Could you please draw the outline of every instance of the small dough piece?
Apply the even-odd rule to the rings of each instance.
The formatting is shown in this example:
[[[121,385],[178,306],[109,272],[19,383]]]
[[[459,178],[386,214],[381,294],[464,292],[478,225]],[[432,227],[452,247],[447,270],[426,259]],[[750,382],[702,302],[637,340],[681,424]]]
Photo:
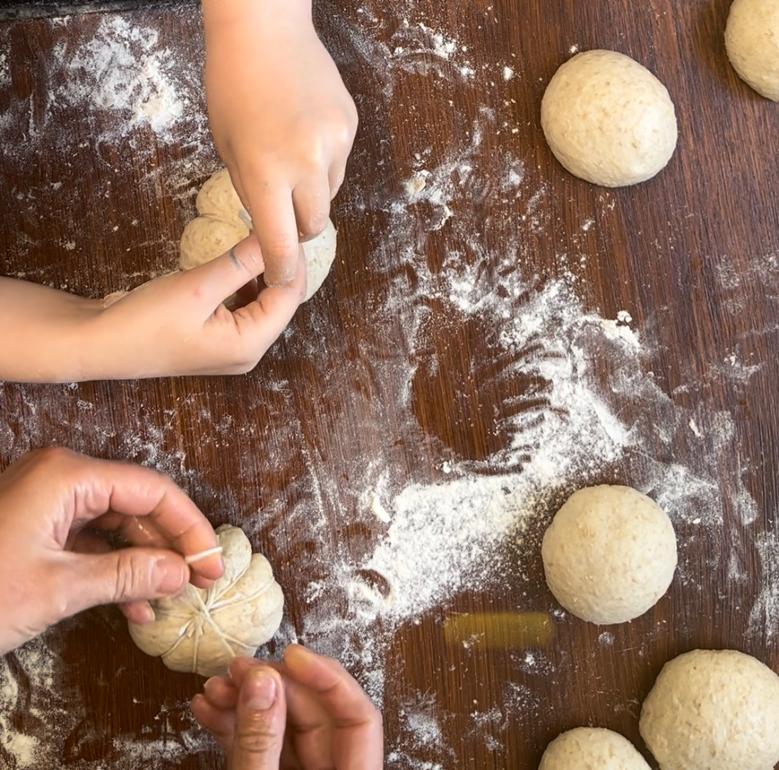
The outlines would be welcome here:
[[[129,622],[130,634],[137,646],[149,655],[161,656],[166,666],[174,671],[196,672],[204,676],[224,675],[231,660],[238,655],[253,656],[258,647],[271,639],[278,629],[282,619],[284,598],[280,587],[274,578],[271,566],[265,557],[258,553],[253,554],[249,540],[240,528],[224,525],[216,529],[219,545],[223,547],[224,575],[209,589],[200,589],[188,583],[181,595],[162,599],[152,603],[156,618],[154,622],[141,625]]]
[[[652,770],[634,746],[620,734],[607,729],[599,728],[579,727],[563,733],[548,745],[540,763],[539,770]]]
[[[210,259],[203,260],[202,255],[207,254],[222,255],[239,242],[248,236],[250,231],[242,222],[235,223],[209,217],[200,216],[191,221],[184,230],[181,240],[179,265],[181,269],[188,270],[197,267]]]
[[[779,0],[734,0],[730,9],[725,35],[725,40],[728,56],[734,68],[742,79],[756,91],[765,97],[774,101],[779,101]]]
[[[543,538],[542,557],[548,587],[563,607],[579,618],[597,624],[625,623],[645,613],[664,595],[672,581],[677,562],[677,546],[675,533],[669,518],[659,506],[647,496],[629,487],[601,485],[580,490],[573,494],[557,513]]]
[[[678,131],[674,106],[666,88],[650,71],[629,57],[617,52],[605,50],[591,50],[575,56],[561,66],[550,81],[542,100],[541,117],[543,130],[550,148],[563,166],[574,175],[595,184],[611,187],[631,185],[650,179],[667,165],[676,147]]]
[[[227,169],[222,169],[214,174],[205,182],[196,199],[198,217],[187,224],[181,237],[179,267],[184,270],[192,269],[219,257],[240,241],[249,235],[251,222],[230,179]],[[302,244],[307,266],[307,289],[305,300],[309,300],[322,286],[334,262],[337,244],[337,232],[331,220],[328,220],[325,230],[316,238]]]
[[[676,657],[665,665],[643,704],[640,719],[640,733],[662,770],[772,770],[779,761],[779,676],[755,658],[734,650],[695,650]]]

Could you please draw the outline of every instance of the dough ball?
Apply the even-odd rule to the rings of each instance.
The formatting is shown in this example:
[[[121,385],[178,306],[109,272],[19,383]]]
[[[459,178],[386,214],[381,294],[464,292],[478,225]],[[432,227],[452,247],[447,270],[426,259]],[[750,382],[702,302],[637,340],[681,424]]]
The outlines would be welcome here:
[[[733,650],[696,650],[677,657],[665,665],[643,705],[640,720],[640,732],[662,770],[771,770],[779,761],[779,676],[753,657]]]
[[[211,176],[204,184],[197,196],[196,205],[199,215],[186,226],[181,237],[179,267],[184,270],[199,266],[219,257],[248,235],[251,221],[234,188],[227,170],[222,169]],[[337,243],[337,230],[329,219],[325,230],[314,239],[302,244],[307,266],[307,289],[305,300],[309,300],[320,288],[329,273],[335,258]]]
[[[213,174],[204,184],[196,197],[196,209],[200,215],[230,221],[241,216],[240,212],[244,211],[243,205],[232,183],[227,169],[223,169]]]
[[[543,538],[542,555],[547,585],[561,605],[579,618],[598,624],[610,624],[626,622],[641,615],[651,608],[669,588],[677,563],[676,537],[670,519],[650,498],[629,487],[601,485],[580,490],[573,494],[557,513]]]
[[[196,672],[206,677],[224,674],[231,660],[238,655],[253,656],[257,648],[272,638],[281,623],[284,599],[280,586],[275,582],[271,566],[260,553],[253,554],[248,539],[241,529],[226,525],[217,529],[218,542],[223,548],[225,574],[209,589],[199,589],[189,583],[180,595],[152,602],[156,618],[154,622],[140,625],[129,622],[129,632],[137,646],[149,655],[160,656],[167,667],[175,671]]]
[[[548,144],[561,164],[574,175],[596,184],[613,187],[636,184],[651,178],[666,166],[675,150],[678,132],[674,106],[664,85],[647,69],[629,57],[613,51],[593,50],[576,55],[559,68],[550,82],[543,97],[541,113],[542,125]]]
[[[249,229],[239,220],[235,222],[229,222],[209,217],[197,217],[186,226],[181,237],[179,267],[184,270],[191,269],[210,261],[223,254],[249,235]]]
[[[779,101],[779,2],[775,0],[734,0],[731,6],[725,33],[726,48],[730,61],[741,78],[760,94],[774,101]]]
[[[307,267],[307,285],[306,300],[310,299],[320,288],[329,274],[335,258],[337,242],[337,232],[333,223],[328,219],[327,225],[324,231],[314,239],[303,244],[303,250],[305,255]]]
[[[621,735],[607,729],[579,727],[563,733],[548,745],[540,763],[539,770],[650,770],[650,767],[633,745]]]

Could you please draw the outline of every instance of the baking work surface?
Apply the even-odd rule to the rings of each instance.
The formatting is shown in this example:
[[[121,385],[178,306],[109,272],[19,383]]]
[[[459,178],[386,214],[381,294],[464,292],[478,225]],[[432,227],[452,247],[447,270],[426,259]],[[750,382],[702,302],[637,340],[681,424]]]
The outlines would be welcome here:
[[[535,768],[545,745],[561,730],[583,723],[611,727],[638,743],[638,708],[664,661],[693,647],[737,647],[779,669],[779,392],[778,107],[752,93],[729,69],[722,40],[728,0],[632,3],[627,0],[497,0],[462,3],[318,2],[317,22],[357,101],[362,121],[346,184],[334,207],[340,251],[331,278],[255,372],[245,377],[52,386],[0,385],[0,462],[3,466],[31,448],[59,443],[93,455],[142,462],[172,474],[215,523],[240,524],[273,564],[288,601],[284,624],[268,655],[294,638],[343,660],[385,710],[388,769]],[[129,288],[175,267],[179,232],[192,215],[197,188],[218,165],[207,131],[200,81],[201,39],[196,6],[151,10],[5,22],[0,26],[1,272],[94,296]],[[218,753],[190,719],[187,702],[202,680],[169,672],[134,648],[117,611],[106,607],[69,622],[6,658],[0,673],[0,766],[14,768],[218,768]],[[592,482],[627,483],[651,494],[671,515],[680,539],[680,566],[670,592],[654,610],[630,624],[598,629],[562,612],[543,585],[539,538],[555,509],[573,489]],[[618,49],[650,67],[667,86],[679,111],[681,143],[668,168],[650,183],[617,192],[595,188],[564,173],[543,141],[538,112],[545,83],[571,52],[597,47]]]

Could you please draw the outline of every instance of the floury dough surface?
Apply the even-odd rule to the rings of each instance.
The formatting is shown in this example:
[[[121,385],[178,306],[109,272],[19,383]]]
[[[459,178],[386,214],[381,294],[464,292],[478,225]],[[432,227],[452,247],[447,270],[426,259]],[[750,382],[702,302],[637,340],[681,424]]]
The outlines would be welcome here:
[[[779,676],[755,658],[735,650],[695,650],[679,656],[665,665],[643,705],[640,720],[640,733],[662,770],[772,770],[779,761]]]
[[[677,546],[675,533],[669,517],[652,499],[629,487],[601,485],[580,490],[573,494],[557,513],[543,538],[542,555],[546,579],[550,589],[561,605],[577,617],[598,624],[612,624],[626,622],[641,615],[651,608],[668,589],[677,566]]]
[[[136,645],[150,656],[161,656],[166,666],[175,671],[196,672],[204,676],[224,674],[231,660],[238,655],[253,656],[258,647],[272,638],[281,623],[284,599],[280,586],[275,582],[271,566],[264,556],[252,552],[249,540],[240,528],[225,525],[216,530],[219,542],[222,547],[225,569],[223,577],[207,590],[188,584],[184,592],[176,597],[159,600],[153,603],[156,618],[154,622],[142,625],[129,623],[129,631]]]
[[[727,51],[730,61],[740,77],[756,91],[767,98],[779,102],[779,0],[734,0],[730,10],[725,37]]]
[[[581,727],[566,731],[549,744],[540,763],[539,770],[650,770],[650,767],[633,745],[621,735],[610,730],[599,728],[589,728]]]
[[[543,98],[541,111],[542,125],[548,144],[561,164],[574,175],[595,184],[611,187],[633,185],[650,179],[666,166],[675,151],[678,132],[674,106],[666,88],[650,71],[629,57],[615,51],[591,50],[575,56],[561,66],[550,81]]]
[[[198,216],[187,225],[181,237],[179,266],[185,270],[204,264],[220,256],[249,235],[251,221],[234,188],[227,170],[223,169],[214,174],[206,181],[198,194],[196,202]],[[332,221],[328,220],[325,230],[314,239],[303,244],[307,267],[307,290],[305,299],[309,300],[319,289],[326,279],[335,258],[337,242],[337,233]]]

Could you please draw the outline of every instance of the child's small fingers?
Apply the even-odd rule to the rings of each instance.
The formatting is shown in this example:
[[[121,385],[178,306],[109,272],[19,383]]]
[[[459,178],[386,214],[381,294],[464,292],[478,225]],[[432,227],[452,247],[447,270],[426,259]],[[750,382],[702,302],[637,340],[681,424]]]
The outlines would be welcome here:
[[[264,279],[267,287],[285,286],[294,280],[296,273],[296,262],[299,251],[299,239],[291,189],[283,185],[273,185],[269,182],[267,188],[259,187],[247,190],[254,229],[259,241],[265,264]]]
[[[293,201],[297,225],[301,240],[305,241],[313,239],[323,231],[327,225],[330,208],[330,191],[329,180],[322,174],[318,174],[317,177],[301,181],[293,192]]]
[[[234,325],[231,332],[236,345],[235,354],[253,367],[262,357],[288,326],[305,295],[306,274],[304,257],[301,252],[297,259],[297,273],[291,285],[281,288],[266,288],[261,291],[255,301],[235,311],[232,315]]]
[[[341,161],[335,161],[330,167],[328,174],[328,178],[330,190],[330,200],[334,199],[338,193],[345,179],[346,167],[346,161],[345,159]]]
[[[179,275],[178,280],[185,282],[191,292],[203,300],[202,313],[204,318],[209,317],[219,305],[263,273],[265,266],[262,253],[257,238],[251,235],[238,243],[226,253],[207,263]]]

